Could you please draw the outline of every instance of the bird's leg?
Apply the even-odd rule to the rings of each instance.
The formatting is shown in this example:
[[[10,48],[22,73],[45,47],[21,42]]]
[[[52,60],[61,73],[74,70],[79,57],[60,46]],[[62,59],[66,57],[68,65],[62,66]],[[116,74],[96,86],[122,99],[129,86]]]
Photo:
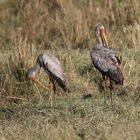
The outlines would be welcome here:
[[[49,76],[49,80],[50,88],[50,95],[49,99],[51,102],[51,108],[53,104],[53,100],[54,90],[53,80],[51,76]]]
[[[53,98],[55,103],[56,97],[55,99],[56,91],[55,81],[52,79],[53,92]]]
[[[106,93],[105,92],[107,88],[105,75],[102,74],[103,83],[103,87],[104,91],[103,89],[104,94],[103,92],[104,96],[104,102],[106,105]]]
[[[51,89],[51,96],[50,94],[51,98],[50,96],[51,104],[51,108],[53,105],[53,92],[52,91],[53,87],[52,83],[50,83],[51,87],[50,85]]]
[[[51,99],[51,79],[49,75],[49,102]]]
[[[48,85],[48,90],[49,88],[48,93],[49,94],[51,94],[51,85],[50,78],[49,76],[47,83]],[[49,98],[49,95],[48,96]]]
[[[110,78],[110,93],[111,105],[111,107],[113,103],[112,94],[112,82]]]

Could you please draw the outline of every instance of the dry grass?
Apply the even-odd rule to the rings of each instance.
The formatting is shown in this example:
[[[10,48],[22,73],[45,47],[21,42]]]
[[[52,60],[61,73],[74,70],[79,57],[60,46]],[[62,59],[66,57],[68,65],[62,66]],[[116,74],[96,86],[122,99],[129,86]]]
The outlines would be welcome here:
[[[77,1],[73,0],[54,0],[50,1],[40,0],[32,1],[24,0],[19,1],[5,0],[0,1],[0,51],[0,112],[0,139],[9,140],[19,139],[29,140],[31,139],[40,140],[46,139],[53,140],[65,139],[69,140],[100,139],[125,139],[136,140],[140,139],[140,106],[139,102],[140,98],[140,60],[140,40],[140,15],[139,8],[140,4],[139,0],[130,0],[126,2],[117,0],[112,1],[82,0]],[[104,92],[99,85],[101,77],[100,73],[96,71],[91,62],[89,54],[91,48],[95,40],[91,38],[91,31],[98,22],[104,23],[107,26],[109,43],[118,51],[122,61],[121,67],[124,74],[125,80],[123,87],[116,87],[113,98],[114,100],[113,108],[111,109],[109,97],[104,103]],[[60,59],[64,67],[69,85],[70,93],[63,97],[57,96],[56,101],[51,108],[47,92],[43,89],[34,84],[26,78],[26,72],[28,68],[32,66],[35,62],[37,55],[44,51],[49,51]],[[43,83],[48,84],[47,77],[42,70],[37,76]],[[57,92],[61,92],[61,88],[57,87]],[[109,91],[106,91],[107,97]]]

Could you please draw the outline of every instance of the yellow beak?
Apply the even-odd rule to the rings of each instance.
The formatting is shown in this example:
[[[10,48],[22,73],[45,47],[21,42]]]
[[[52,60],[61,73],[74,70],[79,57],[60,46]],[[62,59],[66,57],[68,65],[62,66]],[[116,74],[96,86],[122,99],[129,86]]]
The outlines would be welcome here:
[[[105,32],[102,32],[101,34],[101,38],[106,47],[108,47],[107,37],[106,36]]]
[[[30,78],[30,80],[34,81],[34,82],[48,91],[49,91],[49,88],[48,88],[39,81],[38,80],[34,78]]]

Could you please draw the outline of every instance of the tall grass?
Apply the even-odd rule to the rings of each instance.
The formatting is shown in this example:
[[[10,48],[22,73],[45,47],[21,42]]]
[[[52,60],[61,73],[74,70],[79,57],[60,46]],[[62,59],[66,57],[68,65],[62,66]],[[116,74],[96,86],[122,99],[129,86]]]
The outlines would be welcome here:
[[[34,1],[34,0],[29,1],[23,0],[20,1],[4,0],[1,4],[0,8],[1,12],[0,20],[1,42],[1,47],[8,44],[12,43],[14,39],[21,39],[26,40],[31,43],[35,43],[40,46],[44,46],[48,48],[53,47],[53,48],[58,47],[79,47],[79,43],[80,45],[85,46],[86,41],[82,41],[87,39],[89,36],[89,31],[94,28],[95,24],[100,23],[104,24],[110,28],[110,27],[114,28],[118,30],[122,30],[122,28],[129,26],[135,27],[135,24],[140,24],[140,15],[139,8],[140,4],[139,0],[133,0],[135,1],[130,0],[126,2],[118,0],[114,1],[108,0],[110,1],[105,1],[101,0],[99,1],[85,0],[87,1],[81,0],[76,1],[72,0],[55,0],[51,1],[47,0],[38,0]]]

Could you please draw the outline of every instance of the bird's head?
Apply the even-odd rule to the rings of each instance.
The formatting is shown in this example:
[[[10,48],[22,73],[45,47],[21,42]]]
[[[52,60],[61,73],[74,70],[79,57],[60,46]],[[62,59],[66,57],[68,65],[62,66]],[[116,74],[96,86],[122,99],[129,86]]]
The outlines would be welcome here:
[[[35,65],[28,70],[27,73],[27,77],[31,80],[33,80],[34,79],[37,72],[39,72],[39,71],[43,64],[43,60],[42,55],[41,53],[37,58]]]
[[[107,47],[108,45],[106,34],[106,30],[104,26],[100,24],[96,26],[94,32],[94,34],[96,38],[98,41],[98,42],[103,43],[103,45]]]

